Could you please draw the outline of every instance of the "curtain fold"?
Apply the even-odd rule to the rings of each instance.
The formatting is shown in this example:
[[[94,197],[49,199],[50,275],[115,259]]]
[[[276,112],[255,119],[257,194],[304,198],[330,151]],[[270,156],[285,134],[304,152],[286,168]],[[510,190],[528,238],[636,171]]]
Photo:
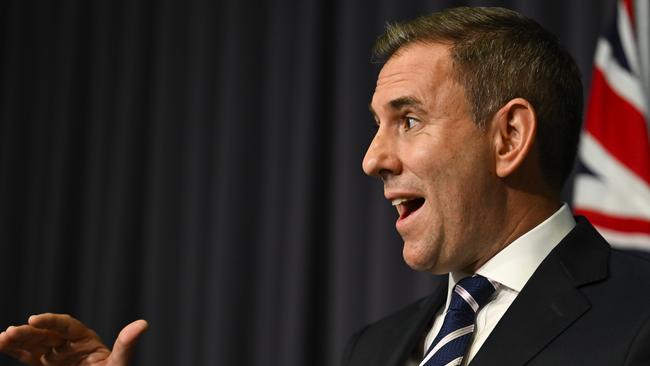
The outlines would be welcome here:
[[[395,212],[383,198],[381,183],[362,175],[361,160],[372,135],[372,119],[367,111],[379,66],[370,64],[370,48],[387,21],[404,20],[451,5],[503,5],[524,12],[557,33],[589,77],[597,33],[611,8],[612,1],[588,3],[576,1],[316,1],[275,0],[252,2],[230,1],[11,0],[0,3],[0,288],[0,328],[25,321],[30,314],[47,311],[71,313],[95,329],[109,345],[123,325],[137,318],[146,318],[151,326],[139,345],[134,365],[336,365],[348,336],[358,328],[426,294],[438,277],[412,271],[402,262],[400,240],[394,228]],[[0,355],[2,365],[17,364]]]

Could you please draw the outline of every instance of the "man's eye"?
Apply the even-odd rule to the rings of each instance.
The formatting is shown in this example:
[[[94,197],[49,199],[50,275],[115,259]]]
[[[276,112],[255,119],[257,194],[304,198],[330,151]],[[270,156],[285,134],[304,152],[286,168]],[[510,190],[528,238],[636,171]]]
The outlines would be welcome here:
[[[404,126],[406,130],[409,130],[417,126],[420,122],[420,121],[412,117],[405,117],[404,120]]]

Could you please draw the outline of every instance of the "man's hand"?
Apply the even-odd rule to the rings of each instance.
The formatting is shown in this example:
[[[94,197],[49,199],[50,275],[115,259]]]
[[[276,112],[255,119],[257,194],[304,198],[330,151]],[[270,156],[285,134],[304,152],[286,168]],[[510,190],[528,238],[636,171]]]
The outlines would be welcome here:
[[[147,322],[143,320],[138,320],[124,327],[118,336],[111,351],[102,342],[96,333],[78,320],[68,315],[47,313],[31,316],[26,325],[12,326],[0,334],[0,352],[4,352],[26,364],[36,366],[125,366],[129,362],[136,340],[147,328]]]

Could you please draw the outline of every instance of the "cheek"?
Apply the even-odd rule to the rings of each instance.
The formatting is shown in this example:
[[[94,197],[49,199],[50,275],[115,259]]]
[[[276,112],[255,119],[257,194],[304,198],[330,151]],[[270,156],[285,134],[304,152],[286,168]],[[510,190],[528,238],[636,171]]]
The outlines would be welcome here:
[[[428,179],[439,176],[441,172],[447,170],[450,164],[450,150],[446,148],[432,138],[423,138],[413,142],[405,148],[405,153],[411,169],[417,176],[423,179]]]

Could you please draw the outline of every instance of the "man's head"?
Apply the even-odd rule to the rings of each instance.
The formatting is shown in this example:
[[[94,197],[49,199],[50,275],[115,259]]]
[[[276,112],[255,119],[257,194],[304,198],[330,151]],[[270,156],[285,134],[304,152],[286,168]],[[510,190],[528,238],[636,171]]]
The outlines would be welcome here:
[[[573,168],[581,125],[583,96],[579,70],[571,56],[559,45],[557,38],[534,21],[508,9],[498,8],[473,8],[464,7],[451,9],[418,18],[412,21],[388,26],[384,34],[377,39],[373,52],[376,61],[385,61],[411,44],[418,43],[426,44],[431,42],[449,44],[453,64],[453,75],[465,89],[474,121],[483,128],[496,111],[508,101],[518,96],[529,101],[535,109],[539,125],[537,138],[542,170],[548,185],[559,191]]]
[[[579,131],[582,99],[579,75],[574,63],[551,36],[535,23],[515,13],[502,9],[458,8],[389,27],[376,44],[376,55],[386,61],[379,75],[370,108],[379,126],[363,162],[365,173],[383,178],[386,198],[396,204],[400,216],[396,225],[404,241],[404,258],[411,267],[436,273],[464,270],[473,271],[544,216],[555,203],[546,192],[558,192],[573,163]],[[534,202],[542,202],[529,211],[525,206]],[[514,224],[512,215],[521,215]]]

